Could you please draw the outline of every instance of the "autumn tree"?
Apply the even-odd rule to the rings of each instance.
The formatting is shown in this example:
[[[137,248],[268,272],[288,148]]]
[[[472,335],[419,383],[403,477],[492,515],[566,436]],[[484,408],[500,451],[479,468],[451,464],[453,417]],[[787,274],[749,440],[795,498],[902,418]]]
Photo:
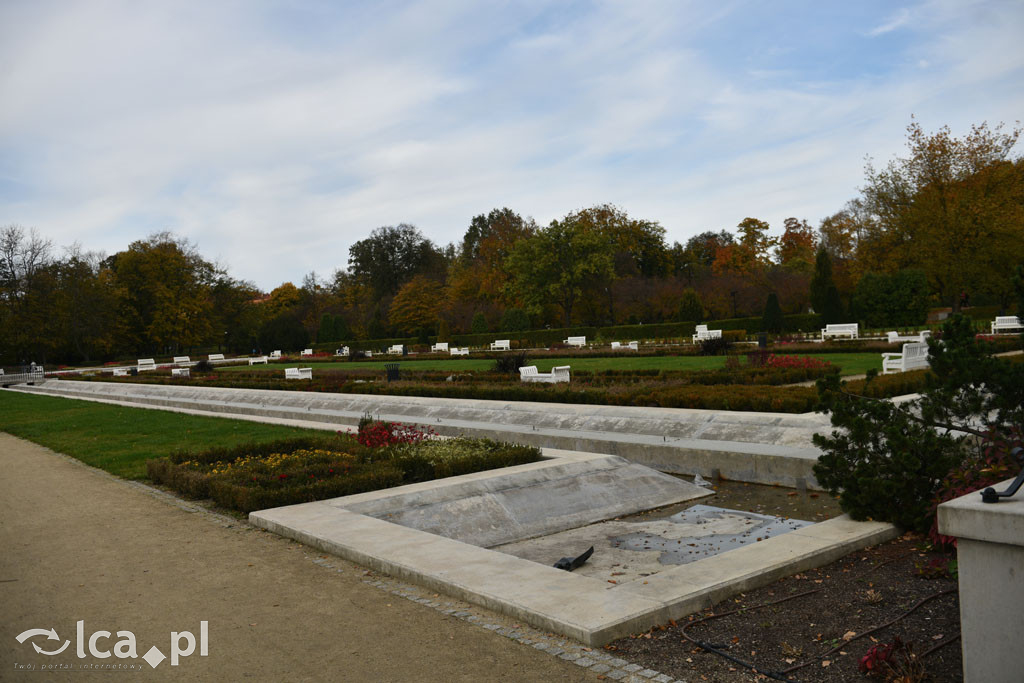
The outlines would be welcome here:
[[[413,335],[418,329],[435,325],[443,300],[443,286],[435,280],[420,275],[414,277],[401,287],[390,304],[389,321],[398,331]]]
[[[806,221],[791,217],[784,220],[784,232],[778,241],[777,262],[784,268],[797,272],[810,273],[814,268],[817,245],[817,236],[814,230]]]
[[[444,254],[414,226],[407,224],[395,226],[383,226],[372,231],[370,236],[353,244],[349,250],[349,271],[355,279],[371,288],[378,297],[395,294],[409,280],[416,275],[429,275],[439,280],[443,280],[447,263]]]
[[[448,273],[449,299],[475,304],[485,302],[515,303],[507,300],[510,275],[504,266],[516,243],[531,236],[537,229],[533,219],[523,217],[508,208],[501,208],[474,217],[463,238],[459,258],[452,260]]]
[[[729,272],[739,274],[752,275],[762,273],[770,263],[770,252],[777,242],[768,233],[770,227],[768,223],[755,218],[747,217],[737,225],[737,239],[735,243],[719,247],[716,251],[713,267],[716,273]]]
[[[896,158],[879,170],[869,161],[866,170],[866,186],[862,188],[863,202],[877,223],[877,230],[866,237],[878,251],[889,257],[891,270],[916,266],[924,271],[934,292],[959,311],[961,290],[980,290],[1005,299],[1012,295],[1008,277],[1013,265],[1024,259],[1024,165],[1020,157],[1010,158],[1021,131],[1020,127],[1004,133],[1002,123],[991,130],[986,123],[973,126],[965,138],[954,137],[946,125],[933,134],[927,134],[916,120],[907,127],[908,156]]]

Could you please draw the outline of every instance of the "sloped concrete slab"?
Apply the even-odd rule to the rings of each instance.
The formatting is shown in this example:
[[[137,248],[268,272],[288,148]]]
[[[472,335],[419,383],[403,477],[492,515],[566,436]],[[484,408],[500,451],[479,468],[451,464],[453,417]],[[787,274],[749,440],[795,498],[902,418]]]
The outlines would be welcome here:
[[[671,567],[653,576],[622,584],[549,566],[354,511],[360,509],[380,515],[396,504],[403,510],[414,500],[447,501],[465,492],[501,490],[500,484],[485,481],[502,475],[491,472],[351,497],[258,511],[249,516],[253,524],[349,560],[499,612],[541,628],[596,646],[671,619],[678,619],[737,592],[765,584],[785,575],[826,564],[856,549],[891,539],[898,532],[889,524],[856,522],[841,518],[815,524],[684,565]],[[539,470],[603,458],[594,455],[560,453],[549,461],[521,467],[534,478]],[[442,490],[452,485],[452,493]]]

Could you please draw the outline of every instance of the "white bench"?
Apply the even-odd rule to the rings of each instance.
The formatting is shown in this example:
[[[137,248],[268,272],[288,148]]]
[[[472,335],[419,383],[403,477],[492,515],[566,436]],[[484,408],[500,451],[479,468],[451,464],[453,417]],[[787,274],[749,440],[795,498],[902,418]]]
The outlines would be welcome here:
[[[312,368],[285,368],[285,379],[312,379]]]
[[[469,354],[469,347],[464,347],[460,348],[458,347],[454,347],[450,349],[450,355],[455,356],[461,355],[468,356]]]
[[[257,364],[268,364],[268,356],[259,356],[257,357],[252,357],[248,358],[248,364],[251,366]]]
[[[434,352],[449,351],[449,342],[439,342],[431,345],[431,351]]]
[[[300,356],[312,356],[313,354],[313,349],[309,348],[306,349],[305,349],[301,352]]]
[[[364,352],[366,358],[367,357],[368,358],[373,356],[373,352],[369,350],[368,350]]]
[[[190,368],[175,368],[171,370],[172,377],[179,377],[190,378]]]
[[[924,330],[915,336],[901,336],[895,331],[889,331],[887,334],[887,339],[888,343],[921,342],[925,342],[931,335],[931,330]]]
[[[191,362],[189,356],[174,356],[173,359],[174,364],[188,364]]]
[[[992,334],[996,334],[1003,331],[1020,330],[1023,326],[1020,318],[1016,316],[997,316],[990,325]]]
[[[623,348],[620,342],[614,341],[612,342],[611,343],[611,349],[614,350],[619,350]]]
[[[829,337],[838,337],[845,336],[854,339],[858,338],[859,330],[859,323],[845,323],[843,324],[828,324],[821,331],[821,336],[823,341]]]
[[[348,346],[344,346],[336,350],[334,356],[345,357],[350,355],[350,350]]]
[[[562,342],[567,345],[579,347],[586,347],[586,336],[571,336]]]
[[[709,330],[707,325],[697,325],[695,329],[695,333],[692,337],[692,343],[697,343],[699,342],[722,337],[722,330]]]
[[[611,342],[611,350],[621,350],[628,349],[636,351],[639,345],[638,341],[632,341],[628,343],[628,345],[624,346],[619,342]]]
[[[219,354],[208,354],[208,362],[221,361],[225,360],[224,354],[217,353]]]
[[[137,364],[137,369],[139,372],[146,371],[153,371],[157,369],[154,359],[150,358],[148,359],[138,359]]]
[[[526,366],[518,368],[521,376],[521,381],[528,382],[545,382],[549,383],[570,382],[570,366],[555,366],[550,373],[539,373],[536,366]]]
[[[112,372],[114,377],[121,376],[129,376],[129,369],[122,367],[116,367],[118,368],[113,368]],[[2,370],[0,370],[0,374],[2,374]]]
[[[904,344],[901,353],[883,353],[883,374],[888,374],[929,367],[928,355],[928,345],[924,342],[910,342]]]
[[[269,358],[272,359],[280,359],[282,358],[282,354],[281,350],[274,350],[269,354]]]
[[[635,340],[634,341],[630,341],[628,345],[628,348],[632,350],[637,351],[639,350],[639,342]]]
[[[490,350],[503,350],[507,351],[510,350],[510,340],[504,339],[506,340],[497,340],[490,344]]]
[[[388,348],[387,354],[396,354],[401,355],[404,351],[404,345],[400,344],[396,344]]]

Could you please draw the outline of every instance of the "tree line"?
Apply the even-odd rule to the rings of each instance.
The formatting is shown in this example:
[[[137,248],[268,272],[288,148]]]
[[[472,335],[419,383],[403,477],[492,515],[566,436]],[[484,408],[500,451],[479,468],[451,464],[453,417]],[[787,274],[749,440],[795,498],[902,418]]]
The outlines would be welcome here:
[[[787,218],[776,235],[767,222],[749,216],[729,230],[710,230],[669,245],[663,225],[607,203],[574,211],[543,226],[507,207],[472,217],[460,243],[436,245],[411,224],[379,227],[350,247],[347,265],[326,278],[311,272],[297,285],[287,281],[266,294],[203,258],[194,245],[169,233],[157,233],[111,256],[85,251],[77,244],[57,255],[52,244],[34,231],[11,225],[0,229],[0,356],[5,362],[100,359],[135,353],[168,353],[202,347],[241,352],[262,348],[301,348],[313,340],[323,342],[558,327],[694,321],[815,311],[827,322],[858,319],[873,327],[921,324],[930,306],[988,303],[1006,311],[1013,300],[1011,277],[1024,259],[1024,160],[1011,152],[1022,130],[981,124],[959,139],[946,127],[928,135],[913,119],[907,130],[907,153],[878,168],[869,160],[860,194],[815,227],[796,217]]]

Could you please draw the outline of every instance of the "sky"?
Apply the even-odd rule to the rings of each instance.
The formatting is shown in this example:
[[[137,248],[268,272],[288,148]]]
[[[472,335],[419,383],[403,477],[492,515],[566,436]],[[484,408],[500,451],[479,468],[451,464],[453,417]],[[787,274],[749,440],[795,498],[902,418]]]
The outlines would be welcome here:
[[[1024,120],[1024,3],[1019,0],[835,1],[676,0],[580,1],[425,0],[421,2],[316,0],[0,1],[0,224],[34,228],[56,244],[114,253],[155,232],[168,230],[195,243],[203,255],[265,290],[315,271],[322,278],[347,265],[348,247],[380,226],[410,223],[438,245],[460,240],[473,216],[505,206],[544,225],[575,210],[611,202],[636,218],[659,221],[671,244],[707,230],[732,230],[747,215],[768,221],[777,235],[786,216],[818,223],[858,194],[867,155],[881,165],[905,151],[905,130],[913,115],[929,133],[946,124],[960,137],[974,124]]]

